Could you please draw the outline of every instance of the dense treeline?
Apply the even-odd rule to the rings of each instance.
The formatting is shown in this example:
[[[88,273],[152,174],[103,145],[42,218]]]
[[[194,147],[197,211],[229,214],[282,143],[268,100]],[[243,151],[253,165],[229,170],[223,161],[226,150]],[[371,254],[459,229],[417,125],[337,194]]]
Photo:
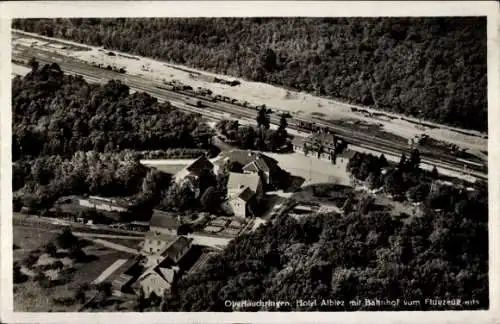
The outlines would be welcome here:
[[[402,310],[453,309],[453,306],[433,306],[425,303],[425,298],[477,300],[478,304],[469,306],[461,305],[455,309],[483,309],[488,307],[488,230],[485,209],[487,198],[470,194],[459,197],[452,196],[449,210],[440,212],[429,209],[420,216],[414,216],[404,219],[391,217],[386,211],[375,211],[371,197],[361,197],[354,204],[352,211],[343,215],[333,214],[313,216],[300,220],[284,215],[280,216],[276,223],[264,225],[252,234],[246,234],[235,239],[222,254],[213,257],[201,271],[181,279],[171,296],[167,296],[164,304],[165,310],[196,311],[230,311],[224,301],[258,300],[289,301],[291,310]],[[398,308],[382,307],[349,306],[349,301],[366,299],[401,300]],[[321,299],[330,299],[345,301],[344,306],[321,306]],[[299,307],[296,300],[319,300],[315,307]],[[418,300],[420,305],[403,306],[403,301]],[[476,209],[479,203],[483,210]]]
[[[94,152],[78,152],[69,160],[58,155],[44,156],[31,160],[19,160],[13,164],[13,189],[15,197],[19,197],[23,206],[28,207],[33,210],[38,211],[50,208],[59,197],[67,195],[90,194],[108,196],[130,196],[141,192],[143,180],[148,171],[132,154],[100,153]]]
[[[486,19],[478,17],[430,18],[235,18],[143,19],[30,19],[14,20],[13,27],[49,36],[65,38],[85,43],[165,60],[190,66],[316,93],[393,112],[398,112],[447,124],[484,131],[487,127],[486,36]]]
[[[158,103],[156,99],[145,93],[129,93],[129,87],[117,81],[111,81],[104,85],[89,84],[80,76],[65,75],[56,64],[36,68],[23,78],[17,76],[12,82],[13,128],[12,144],[13,148],[13,160],[30,156],[59,155],[69,157],[78,151],[114,152],[126,149],[141,150],[163,150],[171,148],[209,148],[211,130],[198,116],[180,112],[167,103]]]

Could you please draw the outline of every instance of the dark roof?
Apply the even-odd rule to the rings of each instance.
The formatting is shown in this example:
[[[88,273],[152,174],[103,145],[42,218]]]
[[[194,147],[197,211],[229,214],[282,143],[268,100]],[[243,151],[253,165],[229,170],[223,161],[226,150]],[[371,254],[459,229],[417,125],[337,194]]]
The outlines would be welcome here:
[[[167,256],[168,256],[174,260],[178,259],[177,258],[178,253],[183,251],[186,247],[188,247],[190,243],[192,240],[188,238],[183,236],[178,236],[175,241],[170,244],[162,254],[162,255]]]
[[[112,281],[112,284],[113,286],[121,288],[129,283],[133,278],[132,276],[124,274],[120,274],[117,278]]]
[[[176,230],[179,226],[180,225],[177,219],[177,217],[171,215],[171,214],[157,210],[153,210],[153,212],[152,216],[150,220],[150,227],[156,227],[172,229]]]
[[[245,201],[246,202],[247,202],[256,194],[248,187],[247,187],[239,193],[238,197]]]
[[[122,265],[113,272],[106,280],[112,282],[113,284],[117,284],[121,283],[121,285],[128,283],[128,281],[126,282],[125,283],[126,279],[129,280],[133,277],[126,274],[133,267],[138,263],[137,259],[129,259]]]
[[[276,168],[278,164],[276,160],[262,153],[248,150],[241,150],[235,149],[221,154],[220,159],[218,159],[216,163],[222,167],[226,162],[226,161],[237,162],[244,166],[248,165],[249,163],[256,162],[256,163],[260,170],[267,172]]]
[[[202,155],[197,159],[185,168],[189,171],[195,173],[205,169],[213,169],[213,165],[205,155]]]

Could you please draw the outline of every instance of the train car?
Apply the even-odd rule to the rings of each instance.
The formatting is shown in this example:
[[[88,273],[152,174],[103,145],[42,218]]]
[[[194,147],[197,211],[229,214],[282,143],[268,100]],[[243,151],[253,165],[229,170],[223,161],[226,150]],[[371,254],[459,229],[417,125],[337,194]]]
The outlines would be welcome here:
[[[199,107],[199,108],[203,107],[202,101],[196,98],[187,98],[186,100],[186,104],[191,105],[189,106]]]
[[[460,158],[457,158],[456,160],[465,164],[469,166],[473,166],[483,168],[485,167],[485,164],[483,163],[474,162],[472,161]]]
[[[149,224],[148,222],[144,222],[134,221],[130,223],[129,223],[127,227],[128,227],[128,230],[134,231],[145,232],[149,231]]]
[[[165,85],[157,86],[155,87],[163,90],[174,91],[174,86],[173,86],[169,84],[163,84]]]
[[[205,95],[205,98],[210,101],[212,102],[216,102],[216,98],[211,95],[207,94],[209,95]]]

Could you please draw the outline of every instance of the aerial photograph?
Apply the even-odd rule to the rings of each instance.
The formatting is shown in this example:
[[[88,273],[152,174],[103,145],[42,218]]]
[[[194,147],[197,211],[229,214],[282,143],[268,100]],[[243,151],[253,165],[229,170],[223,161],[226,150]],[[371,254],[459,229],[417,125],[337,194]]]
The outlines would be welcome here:
[[[14,312],[310,312],[489,310],[487,17],[435,17],[397,17],[43,18],[13,19],[11,33],[13,300]]]

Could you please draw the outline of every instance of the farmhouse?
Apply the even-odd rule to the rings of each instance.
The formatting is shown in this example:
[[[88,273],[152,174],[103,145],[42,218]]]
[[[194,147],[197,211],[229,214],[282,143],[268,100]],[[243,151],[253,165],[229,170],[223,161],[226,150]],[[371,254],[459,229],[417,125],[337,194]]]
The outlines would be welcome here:
[[[180,226],[180,222],[177,217],[173,216],[169,213],[158,210],[153,210],[152,216],[150,220],[149,227],[150,231],[157,234],[176,235],[178,227]]]
[[[145,298],[150,298],[153,294],[159,297],[163,297],[166,293],[170,292],[173,283],[177,276],[178,268],[176,267],[164,268],[158,265],[154,267],[150,268],[141,275],[135,283],[134,287],[138,293],[143,292]]]
[[[144,266],[147,270],[140,276],[134,285],[136,292],[142,291],[147,299],[153,292],[156,296],[160,297],[170,290],[172,284],[180,270],[178,266],[180,260],[190,251],[192,244],[192,239],[183,236],[179,236],[173,239],[169,236],[163,235],[157,235],[153,233],[147,233],[144,243],[143,252],[146,257]]]
[[[146,258],[147,262],[146,263],[148,267],[152,265],[168,262],[172,264],[177,264],[187,253],[191,249],[192,239],[182,236],[174,237],[166,235],[158,235],[149,231],[145,236],[145,240],[141,252]]]
[[[227,164],[232,162],[240,164],[244,173],[250,173],[259,174],[262,179],[263,184],[267,186],[272,186],[276,184],[279,178],[278,176],[281,170],[278,165],[278,162],[274,159],[262,153],[246,150],[240,150],[236,149],[227,152],[221,153],[218,158],[214,163],[214,171],[217,175]]]
[[[174,236],[172,236],[161,234],[156,234],[152,232],[145,233],[144,243],[140,254],[147,255],[153,255],[158,254],[170,245],[174,238]]]

